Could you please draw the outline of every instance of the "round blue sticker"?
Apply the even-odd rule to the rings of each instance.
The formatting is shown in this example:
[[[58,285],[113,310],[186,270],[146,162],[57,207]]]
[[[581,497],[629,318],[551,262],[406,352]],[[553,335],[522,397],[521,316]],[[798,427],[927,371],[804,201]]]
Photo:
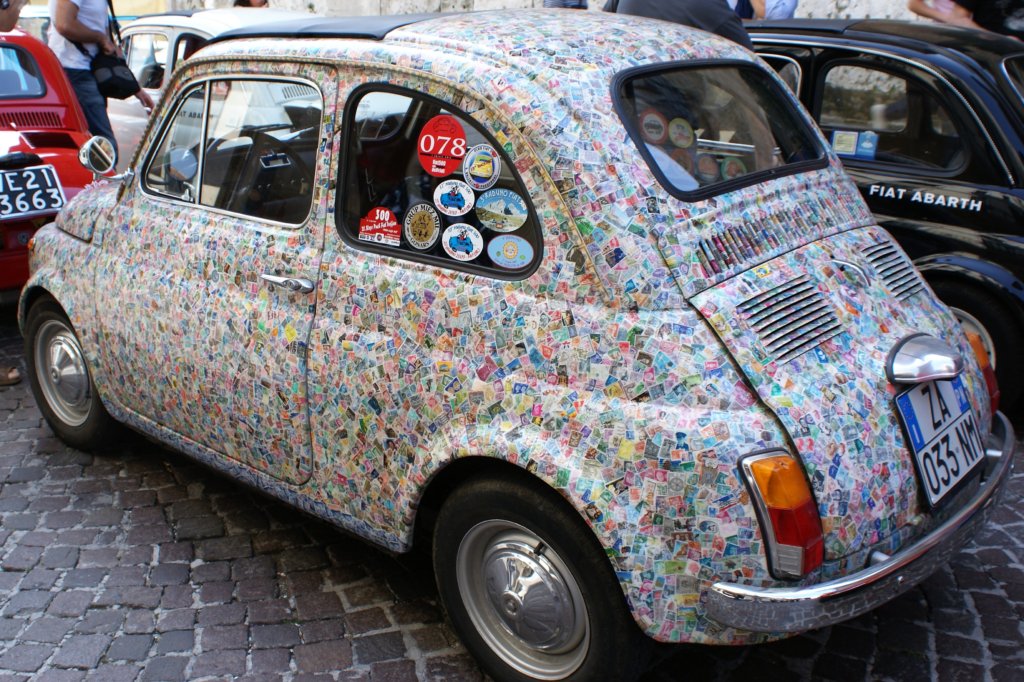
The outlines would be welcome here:
[[[526,240],[516,236],[508,235],[501,235],[488,242],[487,252],[493,263],[500,267],[508,269],[521,269],[529,265],[533,259],[534,252],[533,248]]]
[[[508,189],[493,189],[483,193],[476,201],[476,214],[482,225],[487,228],[497,232],[513,232],[524,224],[528,216],[528,211],[526,203],[520,195]]]

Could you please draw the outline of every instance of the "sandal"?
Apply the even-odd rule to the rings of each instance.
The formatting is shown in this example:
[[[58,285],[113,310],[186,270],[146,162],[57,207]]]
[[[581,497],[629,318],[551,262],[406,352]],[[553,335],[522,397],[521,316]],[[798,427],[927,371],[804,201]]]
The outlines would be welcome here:
[[[19,370],[17,367],[9,366],[0,366],[0,386],[14,385],[20,382],[22,378]]]

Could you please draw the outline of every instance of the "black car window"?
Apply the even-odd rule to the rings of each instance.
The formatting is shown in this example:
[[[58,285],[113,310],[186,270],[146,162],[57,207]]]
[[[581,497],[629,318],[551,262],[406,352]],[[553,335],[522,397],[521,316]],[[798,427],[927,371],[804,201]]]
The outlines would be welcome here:
[[[917,81],[898,74],[864,65],[840,64],[828,69],[824,74],[819,107],[819,123],[836,153],[845,159],[924,167],[942,170],[956,170],[966,163],[966,147],[948,110],[933,91]]]
[[[210,81],[187,92],[181,99],[163,132],[160,143],[149,159],[144,178],[144,187],[154,193],[192,203],[198,202],[204,206],[287,224],[299,224],[305,221],[312,204],[313,182],[322,110],[322,97],[312,85],[277,80],[225,79]]]
[[[504,150],[469,116],[448,103],[410,91],[373,85],[357,89],[346,106],[347,162],[342,183],[346,191],[339,193],[339,230],[348,243],[357,248],[502,279],[518,279],[528,276],[538,265],[542,250],[540,231],[523,185]]]
[[[683,200],[695,200],[761,181],[767,177],[800,171],[823,163],[824,154],[809,126],[792,104],[792,97],[761,67],[747,63],[711,62],[673,66],[643,67],[619,74],[612,86],[620,117],[649,166],[667,190]]]

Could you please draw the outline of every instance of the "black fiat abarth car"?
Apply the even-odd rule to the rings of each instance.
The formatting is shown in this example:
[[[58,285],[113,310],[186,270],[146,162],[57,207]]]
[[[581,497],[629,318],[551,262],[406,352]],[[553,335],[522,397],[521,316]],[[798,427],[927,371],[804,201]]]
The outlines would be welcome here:
[[[991,33],[923,23],[853,19],[748,22],[747,26],[758,53],[784,77],[813,115],[881,225],[894,235],[939,297],[951,307],[964,326],[981,337],[997,374],[1003,408],[1020,415],[1024,356],[1018,347],[1024,330],[1024,50],[1024,43]]]

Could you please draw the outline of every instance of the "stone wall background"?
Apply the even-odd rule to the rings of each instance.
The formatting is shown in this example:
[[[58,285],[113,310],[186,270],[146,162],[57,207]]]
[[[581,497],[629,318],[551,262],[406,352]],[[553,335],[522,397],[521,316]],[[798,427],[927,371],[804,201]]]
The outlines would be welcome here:
[[[348,16],[429,12],[541,7],[544,0],[269,0],[274,8],[314,12],[327,15]],[[881,18],[912,18],[903,0],[800,0],[797,12],[797,17],[834,18],[864,17]],[[178,9],[206,7],[210,8],[231,6],[233,0],[168,0],[169,7]],[[604,0],[591,0],[591,10],[596,10],[604,4]]]

